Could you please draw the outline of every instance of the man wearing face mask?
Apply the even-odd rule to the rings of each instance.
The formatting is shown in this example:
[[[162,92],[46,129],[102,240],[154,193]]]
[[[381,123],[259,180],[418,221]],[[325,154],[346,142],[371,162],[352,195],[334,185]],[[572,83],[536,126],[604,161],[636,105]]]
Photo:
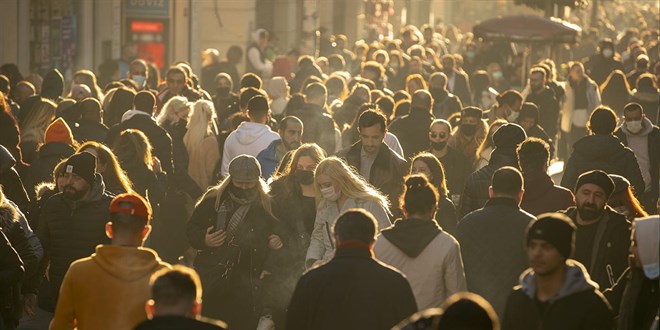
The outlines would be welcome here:
[[[575,186],[575,191],[576,206],[563,211],[567,215],[573,220],[577,227],[575,245],[576,245],[574,259],[583,264],[595,282],[599,284],[600,288],[610,288],[627,268],[627,259],[630,242],[630,224],[623,216],[605,204],[614,190],[614,183],[606,173],[600,170],[595,170],[581,174]]]
[[[240,111],[239,102],[239,96],[232,92],[233,86],[233,81],[230,75],[226,73],[220,73],[215,77],[216,91],[212,98],[217,117],[217,121],[218,127],[222,127],[225,120],[232,114]]]
[[[467,159],[464,155],[448,145],[452,130],[451,124],[447,121],[443,119],[436,119],[431,124],[429,130],[430,147],[428,151],[438,158],[444,167],[447,184],[449,191],[448,197],[457,205],[464,185],[465,180],[471,167]]]
[[[303,132],[303,124],[301,120],[296,117],[289,116],[282,119],[278,131],[280,138],[271,142],[268,147],[259,153],[256,157],[261,166],[264,178],[270,178],[273,174],[287,152],[297,149],[300,146]]]
[[[589,59],[584,63],[587,74],[600,86],[607,78],[610,73],[615,70],[624,70],[623,64],[620,59],[619,55],[615,52],[613,43],[611,39],[605,38],[599,42],[597,53],[589,57]]]
[[[462,109],[458,129],[455,129],[447,144],[454,149],[460,152],[467,158],[470,163],[474,162],[476,155],[476,151],[481,143],[486,138],[488,127],[486,123],[482,118],[483,112],[481,109],[474,107],[467,107]]]
[[[187,237],[192,247],[199,251],[194,264],[204,288],[203,297],[204,302],[202,316],[225,320],[236,329],[255,329],[261,312],[257,305],[266,277],[271,274],[272,251],[281,249],[283,245],[277,233],[278,224],[271,211],[267,185],[261,176],[261,170],[258,162],[253,156],[239,155],[228,164],[228,177],[217,186],[210,188],[198,203],[187,225]]]
[[[456,60],[452,54],[448,54],[443,56],[441,60],[442,64],[442,70],[446,76],[447,80],[448,90],[452,93],[458,96],[458,97],[465,105],[469,105],[471,102],[471,93],[468,79],[466,74],[461,72],[456,69]]]
[[[637,190],[640,201],[646,210],[654,210],[656,201],[659,195],[660,167],[660,129],[649,120],[644,113],[643,107],[636,103],[630,103],[624,107],[624,121],[615,134],[624,145],[631,149],[636,156],[645,185],[645,189],[641,190]]]
[[[462,109],[462,102],[458,97],[447,90],[447,76],[441,72],[436,72],[431,75],[429,82],[429,91],[434,100],[433,107],[433,113],[436,118],[446,119],[451,115],[458,112]]]
[[[505,91],[496,97],[496,105],[487,112],[489,124],[491,124],[498,119],[504,119],[512,123],[516,122],[520,113],[523,99],[521,93],[511,89],[506,91]]]
[[[147,82],[149,78],[149,72],[147,63],[141,59],[134,59],[130,64],[130,70],[128,73],[128,78],[134,81],[138,88],[138,92],[142,90],[150,90],[150,86],[148,86]]]

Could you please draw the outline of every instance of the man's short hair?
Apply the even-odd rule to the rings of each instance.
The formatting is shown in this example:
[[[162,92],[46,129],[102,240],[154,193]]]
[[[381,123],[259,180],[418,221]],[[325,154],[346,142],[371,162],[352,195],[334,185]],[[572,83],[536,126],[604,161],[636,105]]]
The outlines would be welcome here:
[[[369,110],[363,111],[358,120],[358,131],[362,130],[362,129],[367,127],[371,127],[375,125],[380,125],[381,132],[384,132],[386,130],[387,120],[385,116],[381,113],[375,110],[371,109]]]
[[[523,188],[524,181],[522,176],[518,169],[510,166],[506,166],[497,170],[493,175],[491,183],[491,186],[494,194],[498,195],[513,196],[517,195]]]
[[[613,110],[606,106],[599,106],[591,113],[588,124],[588,128],[595,134],[604,135],[613,133],[617,126],[618,122],[617,117]]]
[[[535,66],[537,67],[533,67],[530,71],[530,76],[533,74],[541,74],[544,79],[545,79],[547,74],[546,70],[543,70],[545,69],[539,66]]]
[[[624,110],[623,108],[624,113],[628,112],[639,111],[643,114],[644,113],[644,109],[643,108],[639,103],[632,102],[625,105]]]
[[[301,125],[301,127],[303,126],[303,122],[297,117],[293,116],[286,116],[280,121],[278,129],[281,131],[285,131],[288,127],[289,123],[294,122],[295,122]]]
[[[165,268],[155,273],[151,278],[151,294],[156,307],[163,306],[176,306],[184,304],[189,304],[191,308],[197,300],[201,299],[202,293],[202,288],[199,277],[193,269],[180,265],[174,265],[172,269]]]
[[[366,244],[370,244],[374,242],[378,227],[377,223],[373,216],[368,212],[361,209],[350,209],[340,215],[333,227],[334,232],[341,241],[346,241],[355,240],[360,241]]]
[[[303,94],[308,98],[306,99],[316,99],[322,97],[327,97],[327,90],[325,86],[321,83],[315,82],[307,85],[305,86]]]
[[[523,172],[527,172],[544,171],[548,164],[549,156],[549,145],[544,140],[534,137],[529,137],[518,146],[517,151],[520,166]]]
[[[262,87],[262,81],[260,77],[253,73],[249,72],[250,73],[246,73],[241,77],[240,82],[240,89],[245,88],[252,87],[257,89],[261,89]]]
[[[165,77],[170,76],[168,75],[172,73],[177,74],[182,74],[187,80],[188,76],[187,73],[182,67],[178,66],[173,66],[169,68],[165,76]]]
[[[244,88],[240,90],[239,101],[239,107],[242,109],[246,109],[249,101],[252,98],[259,95],[263,96],[267,96],[266,95],[262,90],[252,87],[247,87],[249,88]]]
[[[335,71],[343,71],[345,68],[345,61],[343,57],[341,55],[337,54],[333,54],[328,57],[328,64],[331,69]]]

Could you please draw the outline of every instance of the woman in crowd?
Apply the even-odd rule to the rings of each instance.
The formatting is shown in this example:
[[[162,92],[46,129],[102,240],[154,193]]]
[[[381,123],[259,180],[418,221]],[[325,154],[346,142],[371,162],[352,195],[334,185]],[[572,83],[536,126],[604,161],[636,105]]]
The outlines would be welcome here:
[[[507,121],[503,119],[497,119],[491,123],[488,129],[487,138],[482,141],[477,150],[476,154],[476,158],[474,166],[475,171],[480,169],[488,165],[490,159],[490,155],[494,148],[494,145],[492,137],[496,130],[503,125],[507,123]]]
[[[192,105],[185,97],[179,96],[174,96],[167,101],[156,118],[156,122],[168,132],[172,140],[173,161],[175,169],[179,169],[185,172],[189,167],[189,159],[188,152],[184,143],[183,139],[187,131],[186,127],[189,119]]]
[[[438,210],[438,201],[440,197],[436,188],[427,179],[425,175],[411,175],[406,178],[404,192],[400,199],[400,203],[403,207],[404,219],[397,220],[392,227],[382,230],[374,246],[374,254],[380,260],[396,268],[406,275],[414,294],[419,310],[435,307],[440,305],[446,298],[455,293],[466,290],[466,281],[458,242],[453,237],[442,230],[434,220],[435,215]]]
[[[342,160],[334,156],[325,159],[319,163],[315,171],[315,184],[317,203],[316,217],[310,244],[306,258],[306,266],[310,267],[314,264],[326,263],[334,254],[334,244],[332,240],[330,231],[338,216],[345,211],[352,208],[358,208],[366,210],[373,214],[377,221],[379,230],[389,227],[391,224],[388,211],[389,205],[387,198],[366,182],[350,167]]]
[[[102,91],[100,87],[98,86],[96,76],[92,71],[88,70],[79,70],[74,74],[73,78],[71,91],[73,91],[73,86],[78,85],[84,85],[88,87],[90,91],[92,97],[96,99],[102,104],[104,100],[104,96]],[[72,97],[72,93],[70,93],[68,97]]]
[[[209,101],[203,100],[199,100],[194,105],[190,120],[187,125],[187,131],[183,138],[183,142],[188,152],[189,160],[188,173],[202,191],[214,184],[213,179],[214,170],[220,158],[217,137],[216,129],[214,124],[216,119],[216,113],[213,108],[213,104]]]
[[[96,171],[102,175],[106,190],[116,195],[124,193],[133,193],[133,185],[126,173],[121,167],[114,153],[105,145],[97,142],[89,141],[79,147],[76,152],[78,153],[86,151],[96,156],[97,162],[97,167]]]
[[[448,198],[448,191],[446,183],[444,167],[440,162],[433,154],[426,152],[422,152],[413,157],[409,174],[423,174],[438,192],[438,204],[435,219],[438,225],[445,231],[452,235],[454,234],[457,223],[455,206],[452,201]]]
[[[31,163],[36,156],[38,146],[44,142],[45,132],[48,127],[55,117],[57,106],[55,103],[49,100],[42,98],[33,105],[33,110],[29,112],[26,118],[20,122],[20,148],[23,154],[23,160],[27,163]]]
[[[614,70],[600,87],[601,98],[602,104],[607,106],[614,110],[618,117],[623,116],[623,109],[626,104],[629,103],[632,96],[631,90],[625,75],[621,70]]]
[[[623,176],[612,174],[608,174],[616,186],[607,203],[610,207],[614,208],[617,212],[624,215],[626,219],[632,222],[635,218],[646,217],[649,215],[643,208],[639,200],[635,197],[633,189],[628,180]]]

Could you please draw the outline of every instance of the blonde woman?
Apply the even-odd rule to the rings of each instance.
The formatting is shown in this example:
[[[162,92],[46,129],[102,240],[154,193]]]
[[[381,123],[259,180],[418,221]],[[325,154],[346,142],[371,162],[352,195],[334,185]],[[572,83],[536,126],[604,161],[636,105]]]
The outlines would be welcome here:
[[[57,105],[52,101],[42,98],[33,107],[26,117],[20,123],[20,144],[23,155],[23,160],[29,163],[35,158],[38,147],[40,145],[44,142],[45,132],[48,127],[55,117]]]
[[[213,104],[209,101],[205,100],[199,100],[194,105],[190,120],[187,125],[187,131],[183,137],[183,141],[189,156],[188,172],[190,176],[196,183],[203,190],[212,185],[213,175],[215,167],[220,158],[218,144],[216,136],[217,132],[214,126],[216,115]]]
[[[121,168],[125,170],[128,177],[133,184],[133,190],[145,198],[149,200],[153,207],[163,200],[165,192],[165,185],[166,179],[158,160],[152,156],[152,147],[146,135],[141,131],[133,129],[128,129],[121,132],[112,149],[121,165]]]
[[[167,101],[156,118],[157,124],[167,131],[172,140],[172,160],[177,172],[185,172],[188,168],[189,161],[188,152],[183,142],[183,139],[187,131],[186,127],[190,116],[192,105],[185,97],[179,96],[174,96]]]
[[[73,98],[73,93],[74,87],[77,85],[84,85],[88,87],[90,91],[92,97],[103,103],[104,99],[103,93],[100,87],[98,86],[96,76],[92,71],[88,70],[79,70],[74,74],[70,94],[66,97]]]
[[[329,157],[320,162],[315,171],[315,184],[317,204],[316,218],[309,248],[307,252],[306,263],[308,267],[316,263],[324,262],[332,258],[335,248],[330,236],[330,231],[339,215],[348,209],[357,208],[370,212],[377,219],[379,230],[391,226],[388,210],[389,204],[386,198],[372,186],[360,178],[347,164],[337,157]]]
[[[79,153],[85,151],[90,153],[97,157],[97,172],[102,175],[106,190],[116,195],[124,193],[134,193],[133,188],[133,184],[126,173],[121,167],[114,153],[106,145],[92,141],[87,141],[78,148],[76,152]]]

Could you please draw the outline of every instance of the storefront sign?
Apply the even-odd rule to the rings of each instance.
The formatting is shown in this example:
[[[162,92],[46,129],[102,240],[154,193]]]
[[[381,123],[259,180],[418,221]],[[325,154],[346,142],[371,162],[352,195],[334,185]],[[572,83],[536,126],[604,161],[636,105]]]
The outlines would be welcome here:
[[[124,14],[127,16],[156,17],[162,17],[164,18],[169,17],[170,11],[170,0],[124,0]]]

